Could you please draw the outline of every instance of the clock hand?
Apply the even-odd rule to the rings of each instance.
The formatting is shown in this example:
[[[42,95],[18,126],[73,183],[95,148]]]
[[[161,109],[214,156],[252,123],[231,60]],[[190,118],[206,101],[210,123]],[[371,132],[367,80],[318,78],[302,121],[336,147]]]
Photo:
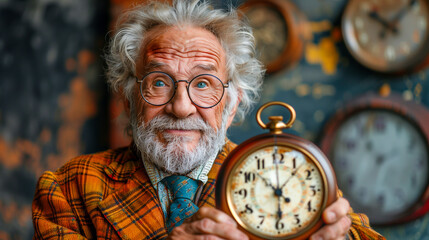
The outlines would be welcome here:
[[[411,0],[405,7],[401,8],[393,18],[389,21],[388,20],[388,25],[391,26],[392,29],[395,34],[398,33],[398,26],[397,28],[398,23],[403,17],[408,10],[418,1],[416,0]],[[380,37],[383,38],[385,37],[386,32],[386,28],[384,28],[380,33]]]
[[[281,200],[281,196],[282,195],[278,196],[278,208],[277,215],[278,219],[281,219],[282,217],[281,202],[280,204]]]
[[[287,204],[288,203],[292,200],[288,197],[282,196]]]
[[[402,18],[409,9],[415,5],[416,2],[417,4],[417,0],[411,0],[407,5],[400,9],[397,13],[392,19],[390,22],[392,25],[396,25]]]
[[[257,171],[256,174],[258,176],[264,181],[266,185],[270,187],[275,191],[276,189],[270,182],[269,180],[263,177],[262,178],[262,174],[261,176]]]
[[[384,28],[385,29],[391,30],[393,33],[397,33],[397,31],[398,31],[396,27],[388,21],[383,18],[379,15],[377,11],[373,10],[368,13],[368,15],[369,17],[379,22]]]
[[[275,164],[276,170],[276,174],[277,186],[278,187],[274,188],[274,192],[277,197],[278,201],[278,207],[277,216],[279,220],[282,218],[281,202],[282,192],[281,188],[279,188],[279,179],[278,164],[277,157],[278,149],[276,144],[274,147],[274,152],[273,156]]]
[[[291,174],[291,176],[289,176],[289,177],[279,188],[280,192],[282,188],[283,190],[283,188],[294,175],[295,177],[296,172],[305,164],[303,163],[297,167]]]
[[[277,190],[279,187],[279,177],[278,166],[277,155],[278,151],[277,146],[274,146],[274,152],[273,156],[275,164],[276,170],[276,174],[277,186]]]

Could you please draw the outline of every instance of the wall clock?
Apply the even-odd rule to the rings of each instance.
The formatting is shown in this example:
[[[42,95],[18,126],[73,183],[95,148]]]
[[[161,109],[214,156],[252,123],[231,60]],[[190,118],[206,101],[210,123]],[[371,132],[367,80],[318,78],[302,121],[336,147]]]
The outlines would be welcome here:
[[[288,134],[282,133],[282,129],[291,127],[295,119],[295,111],[291,106],[281,102],[271,102],[262,106],[257,113],[257,120],[260,126],[265,129],[270,129],[270,133],[259,135],[247,140],[234,149],[228,156],[222,166],[216,182],[216,206],[234,218],[242,230],[246,232],[251,239],[306,239],[322,225],[321,215],[323,210],[336,199],[336,182],[333,170],[328,160],[319,148],[307,140]],[[268,125],[262,122],[260,116],[262,110],[271,105],[280,105],[286,107],[291,112],[291,117],[288,123],[282,123],[282,116],[271,116]]]
[[[404,101],[400,96],[394,95],[383,97],[377,94],[371,93],[357,99],[339,111],[335,115],[328,123],[322,138],[321,147],[331,161],[336,173],[339,186],[355,211],[366,213],[370,219],[371,223],[380,225],[405,222],[423,215],[429,210],[428,192],[429,160],[429,111],[419,104],[409,101]]]
[[[351,0],[346,7],[342,19],[342,30],[345,43],[354,58],[363,65],[375,71],[386,73],[397,73],[411,70],[421,63],[427,57],[429,50],[429,2],[426,0],[381,0],[377,1],[369,0]]]
[[[253,30],[253,33],[256,40],[256,47],[259,58],[266,67],[268,74],[292,65],[301,57],[303,48],[303,43],[300,24],[304,21],[303,16],[293,4],[286,0],[248,0],[239,9],[246,17]]]

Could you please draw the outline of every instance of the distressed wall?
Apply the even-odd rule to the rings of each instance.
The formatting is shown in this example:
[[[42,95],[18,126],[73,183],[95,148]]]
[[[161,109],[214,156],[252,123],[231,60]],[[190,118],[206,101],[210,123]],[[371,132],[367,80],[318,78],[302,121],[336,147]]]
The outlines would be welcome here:
[[[96,151],[107,148],[107,127],[106,88],[104,83],[100,58],[108,21],[108,3],[103,1],[49,0],[26,1],[20,0],[2,0],[0,4],[0,176],[0,239],[31,239],[33,233],[31,219],[31,203],[37,178],[46,170],[55,170],[70,158],[79,154]]]

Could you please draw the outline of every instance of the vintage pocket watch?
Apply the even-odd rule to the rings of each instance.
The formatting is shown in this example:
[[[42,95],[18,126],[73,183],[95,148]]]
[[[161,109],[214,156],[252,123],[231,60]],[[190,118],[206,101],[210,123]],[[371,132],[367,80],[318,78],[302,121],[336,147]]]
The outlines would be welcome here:
[[[270,132],[253,137],[245,141],[234,149],[228,156],[222,166],[217,178],[216,187],[216,207],[227,213],[235,219],[241,229],[246,232],[251,239],[306,239],[323,225],[321,216],[324,209],[336,199],[336,181],[334,172],[328,160],[321,150],[309,141],[293,135],[282,133],[282,129],[291,127],[295,119],[295,111],[290,105],[280,102],[271,102],[262,106],[257,113],[257,122],[264,130],[269,128]],[[270,122],[266,124],[261,121],[261,112],[266,108],[273,105],[279,105],[288,109],[291,117],[287,123],[282,122],[283,116],[273,116],[269,117]]]

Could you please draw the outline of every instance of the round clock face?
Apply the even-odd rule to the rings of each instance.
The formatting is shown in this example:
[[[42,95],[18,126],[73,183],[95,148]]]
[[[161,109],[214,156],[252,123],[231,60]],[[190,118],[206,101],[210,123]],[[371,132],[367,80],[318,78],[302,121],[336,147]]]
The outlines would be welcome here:
[[[330,155],[333,166],[336,171],[339,186],[351,203],[355,211],[365,212],[374,223],[379,223],[386,220],[389,216],[393,217],[404,213],[420,199],[428,183],[428,159],[427,144],[421,134],[411,122],[398,114],[389,111],[372,109],[362,111],[350,116],[338,129],[335,135]]]
[[[259,149],[250,153],[237,162],[231,172],[227,181],[228,204],[232,214],[243,228],[262,238],[279,238],[286,239],[309,229],[319,220],[324,203],[324,181],[319,169],[313,161],[302,153],[287,146],[275,146],[271,145]]]
[[[425,0],[351,0],[343,15],[343,31],[345,42],[350,51],[355,58],[364,65],[374,70],[382,72],[394,72],[408,69],[419,63],[426,57],[429,38],[429,3]]]
[[[253,32],[256,42],[256,48],[259,54],[260,54],[259,59],[266,65],[274,61],[281,56],[286,47],[288,43],[288,30],[287,25],[282,15],[276,8],[269,6],[257,6],[250,8],[246,11],[246,15],[249,20],[249,23],[253,30]]]

